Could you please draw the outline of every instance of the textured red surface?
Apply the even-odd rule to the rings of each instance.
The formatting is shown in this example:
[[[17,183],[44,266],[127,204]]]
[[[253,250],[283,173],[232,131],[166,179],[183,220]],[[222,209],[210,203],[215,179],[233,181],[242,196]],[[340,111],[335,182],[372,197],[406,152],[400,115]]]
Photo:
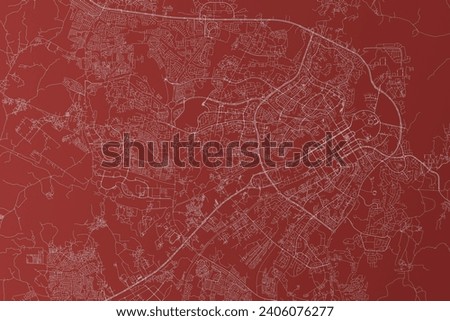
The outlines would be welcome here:
[[[156,1],[73,0],[37,1],[0,1],[0,192],[0,300],[450,300],[449,203],[450,176],[450,87],[450,5],[445,1],[310,1]],[[239,167],[240,154],[232,167],[177,167],[172,162],[165,168],[138,167],[135,152],[131,168],[103,168],[102,143],[121,140],[126,132],[135,140],[160,142],[169,141],[178,132],[184,140],[192,132],[200,142],[260,141],[269,133],[275,142],[292,141],[298,147],[310,140],[321,141],[328,131],[333,134],[333,142],[346,141],[342,150],[347,165],[286,168],[281,158],[274,169],[263,163],[251,168]],[[203,157],[196,149],[196,159]]]

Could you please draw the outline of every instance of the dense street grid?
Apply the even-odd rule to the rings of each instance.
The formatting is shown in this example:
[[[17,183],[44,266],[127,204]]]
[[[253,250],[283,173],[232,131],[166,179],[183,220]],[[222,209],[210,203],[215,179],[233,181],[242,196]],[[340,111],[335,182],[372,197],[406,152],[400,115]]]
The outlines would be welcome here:
[[[315,0],[221,0],[217,1],[197,0],[1,0],[0,5],[0,192],[0,300],[450,300],[450,221],[447,217],[450,210],[450,5],[449,1]]]

